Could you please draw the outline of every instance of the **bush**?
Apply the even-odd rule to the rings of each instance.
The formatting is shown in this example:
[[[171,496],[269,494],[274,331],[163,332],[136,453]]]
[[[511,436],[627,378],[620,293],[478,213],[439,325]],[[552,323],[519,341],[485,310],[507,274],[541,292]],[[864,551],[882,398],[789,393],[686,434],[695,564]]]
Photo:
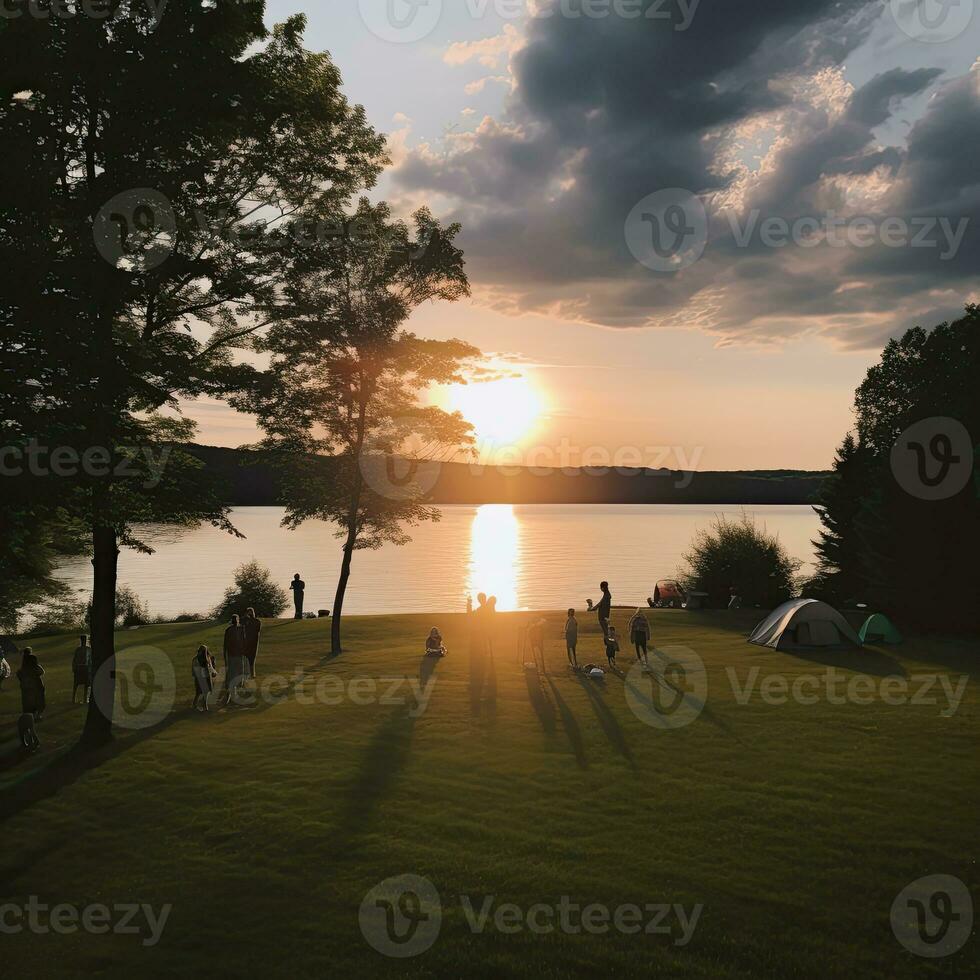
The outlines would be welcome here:
[[[213,618],[223,622],[235,614],[243,615],[247,608],[253,607],[258,617],[278,618],[288,606],[287,592],[272,580],[271,572],[254,559],[235,570],[234,577],[234,585],[227,589],[223,601],[214,609]]]
[[[87,628],[87,611],[84,602],[69,597],[49,601],[33,613],[25,631],[27,635],[37,636],[62,634],[68,632],[84,632]]]
[[[127,628],[150,625],[154,622],[149,610],[148,603],[144,600],[130,587],[126,585],[119,585],[116,590],[115,603],[115,623],[117,627]],[[90,625],[92,605],[90,599],[85,614],[85,622],[86,626]]]
[[[699,531],[696,535],[690,552],[684,556],[688,568],[684,577],[687,590],[707,592],[712,603],[725,603],[733,586],[745,604],[772,608],[791,598],[795,591],[795,577],[802,563],[788,555],[777,537],[758,527],[750,517],[744,513],[737,520],[719,516],[711,528]]]

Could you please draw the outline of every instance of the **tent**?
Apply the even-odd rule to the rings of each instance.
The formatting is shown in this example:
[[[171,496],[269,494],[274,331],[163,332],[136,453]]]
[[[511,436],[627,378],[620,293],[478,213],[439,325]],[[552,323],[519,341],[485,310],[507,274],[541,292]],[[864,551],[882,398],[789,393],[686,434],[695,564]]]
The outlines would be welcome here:
[[[864,623],[860,631],[860,639],[864,643],[900,644],[903,640],[902,634],[886,615],[877,613],[870,616]]]
[[[861,647],[862,640],[839,612],[826,603],[811,599],[796,599],[783,604],[758,625],[749,638],[749,642],[779,650],[801,650],[833,647],[849,644]]]

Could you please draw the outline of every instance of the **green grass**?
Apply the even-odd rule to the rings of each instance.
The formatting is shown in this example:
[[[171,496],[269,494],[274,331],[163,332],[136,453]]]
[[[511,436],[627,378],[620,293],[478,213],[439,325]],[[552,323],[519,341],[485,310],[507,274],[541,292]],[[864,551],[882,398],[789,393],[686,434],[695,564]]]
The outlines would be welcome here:
[[[528,616],[500,614],[491,685],[473,708],[464,616],[351,618],[343,657],[326,661],[326,623],[267,622],[260,659],[260,674],[305,672],[305,683],[280,702],[204,715],[191,712],[190,658],[199,642],[219,647],[219,628],[197,624],[162,626],[119,634],[119,649],[145,644],[164,650],[177,666],[178,702],[163,724],[147,731],[121,733],[112,747],[84,764],[71,751],[85,709],[70,706],[70,636],[33,643],[47,670],[49,712],[39,729],[44,748],[28,760],[0,748],[1,895],[9,902],[173,905],[161,941],[149,949],[135,935],[0,935],[5,976],[449,976],[891,977],[976,974],[977,940],[947,959],[926,960],[907,953],[892,935],[888,913],[899,890],[923,875],[946,873],[964,880],[976,898],[978,686],[971,680],[957,713],[943,718],[939,704],[766,704],[757,693],[743,706],[733,695],[725,668],[735,668],[742,684],[753,666],[789,679],[825,671],[825,664],[750,646],[743,640],[756,614],[661,612],[651,615],[656,646],[685,645],[704,659],[708,681],[707,709],[688,727],[658,731],[631,712],[619,676],[598,686],[569,674],[558,638],[561,616],[550,616],[547,676],[536,684],[519,666],[516,634]],[[528,907],[568,897],[577,904],[704,904],[692,940],[682,948],[663,935],[470,932],[460,896]],[[441,935],[429,951],[413,960],[386,959],[367,946],[358,926],[358,909],[369,888],[402,873],[425,876],[439,891],[444,909]],[[421,645],[434,621],[441,624],[451,655],[438,664],[426,711],[408,703],[305,703],[318,684],[345,684],[359,678],[418,677]],[[964,641],[911,638],[903,647],[838,655],[844,672],[960,675],[975,669],[977,648]],[[13,735],[20,699],[10,683],[0,698],[0,732]],[[581,616],[580,661],[601,659],[594,618]]]

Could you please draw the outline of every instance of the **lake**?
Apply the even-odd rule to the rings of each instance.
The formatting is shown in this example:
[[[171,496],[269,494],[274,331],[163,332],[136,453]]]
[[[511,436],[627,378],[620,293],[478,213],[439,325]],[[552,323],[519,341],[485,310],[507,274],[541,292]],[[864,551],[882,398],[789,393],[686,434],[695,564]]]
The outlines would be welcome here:
[[[500,610],[562,608],[599,598],[598,581],[609,579],[616,604],[641,603],[652,593],[657,579],[675,576],[697,529],[708,527],[718,514],[737,516],[741,509],[730,505],[584,505],[498,505],[441,507],[442,521],[415,528],[410,545],[357,552],[344,611],[356,614],[395,612],[463,611],[467,597],[481,591],[498,596]],[[152,614],[206,613],[217,604],[238,566],[254,557],[268,567],[285,588],[297,571],[307,583],[306,610],[331,609],[341,559],[340,546],[330,525],[312,521],[294,532],[281,527],[281,507],[234,508],[231,521],[247,538],[242,541],[209,526],[196,529],[146,528],[141,535],[156,551],[148,556],[126,550],[120,555],[119,582],[130,586],[149,603]],[[751,506],[745,510],[779,537],[790,554],[812,567],[819,521],[809,506]],[[87,595],[92,587],[90,562],[82,559],[63,566],[58,576]]]

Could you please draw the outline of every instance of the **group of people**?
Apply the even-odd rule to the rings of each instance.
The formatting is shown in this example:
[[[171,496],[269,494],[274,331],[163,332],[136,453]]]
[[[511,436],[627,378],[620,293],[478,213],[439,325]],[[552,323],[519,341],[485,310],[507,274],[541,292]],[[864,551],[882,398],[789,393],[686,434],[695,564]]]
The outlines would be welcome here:
[[[219,703],[223,702],[226,706],[235,704],[240,691],[248,681],[256,678],[256,662],[258,654],[262,622],[256,615],[254,608],[249,607],[243,618],[236,614],[232,616],[230,624],[226,629],[223,638],[223,659],[225,671],[224,683],[219,695]],[[203,712],[210,711],[209,703],[218,675],[217,663],[209,648],[203,644],[198,649],[192,661],[192,675],[195,686],[194,709]]]
[[[596,613],[603,638],[603,650],[610,670],[615,670],[617,657],[621,649],[616,629],[611,623],[612,597],[608,581],[600,583],[601,597],[598,603],[588,602],[589,611]],[[643,609],[638,607],[628,622],[629,641],[634,647],[637,661],[648,667],[648,652],[651,632],[650,623]],[[569,608],[563,631],[563,636],[570,668],[576,672],[595,668],[594,664],[580,666],[578,659],[579,624],[574,608]],[[527,633],[532,654],[536,663],[540,660],[543,664],[546,620],[540,619],[529,625]]]

